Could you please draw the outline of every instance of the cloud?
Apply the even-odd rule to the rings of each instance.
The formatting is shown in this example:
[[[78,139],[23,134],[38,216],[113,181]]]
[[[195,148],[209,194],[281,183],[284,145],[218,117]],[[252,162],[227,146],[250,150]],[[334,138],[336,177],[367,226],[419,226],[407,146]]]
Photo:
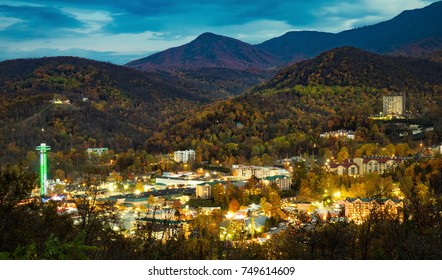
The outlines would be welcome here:
[[[405,10],[410,10],[418,8],[422,8],[436,1],[408,0],[407,1],[399,0],[368,0],[348,1],[331,1],[322,6],[314,12],[314,17],[318,20],[315,20],[314,24],[309,26],[310,28],[321,31],[336,32],[359,27],[375,24],[393,18]]]
[[[405,9],[420,8],[437,1],[415,0],[287,0],[260,0],[248,1],[226,0],[211,1],[203,0],[132,0],[120,1],[98,0],[41,0],[37,1],[23,0],[4,0],[0,6],[0,47],[9,53],[2,56],[38,53],[51,50],[47,54],[55,54],[82,49],[89,55],[96,55],[101,58],[106,56],[110,57],[140,55],[162,50],[189,42],[200,34],[207,31],[239,39],[249,43],[259,43],[292,30],[309,30],[335,32],[380,22],[392,18]]]
[[[113,17],[108,11],[86,10],[81,10],[69,8],[61,9],[65,14],[68,14],[74,18],[78,21],[82,23],[82,28],[74,28],[70,31],[86,34],[98,32],[101,32],[104,26],[105,26],[113,21]]]
[[[193,37],[181,37],[174,40],[162,40],[161,34],[150,32],[142,32],[144,33],[110,34],[91,34],[78,37],[74,40],[70,37],[64,37],[48,39],[38,39],[28,40],[26,43],[22,42],[12,42],[5,47],[0,45],[4,52],[0,56],[0,60],[16,58],[25,58],[43,56],[56,56],[60,55],[67,56],[80,56],[88,58],[107,61],[111,61],[118,64],[129,62],[128,57],[135,59],[169,48],[187,43],[193,39]]]
[[[8,16],[1,17],[0,15],[0,30],[3,30],[9,27],[22,21],[21,19],[12,17],[6,17]]]
[[[0,5],[0,16],[8,18],[13,23],[1,29],[0,36],[5,37],[11,40],[24,40],[32,38],[47,38],[57,36],[65,36],[66,28],[80,28],[84,27],[82,23],[71,16],[64,13],[58,9],[49,7],[27,6],[20,6]]]

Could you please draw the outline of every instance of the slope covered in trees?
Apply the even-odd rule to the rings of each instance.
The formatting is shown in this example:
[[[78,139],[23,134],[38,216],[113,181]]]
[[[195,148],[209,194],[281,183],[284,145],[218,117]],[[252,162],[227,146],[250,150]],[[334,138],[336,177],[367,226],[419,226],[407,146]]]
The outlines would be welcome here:
[[[322,53],[317,57],[313,59],[297,63],[282,70],[270,81],[258,87],[258,91],[266,88],[273,89],[289,88],[298,85],[313,85],[317,84],[329,86],[359,86],[372,87],[380,89],[384,88],[395,91],[409,91],[422,92],[435,90],[439,92],[441,82],[442,64],[423,59],[388,56],[384,56],[370,53],[362,50],[351,47],[342,47]]]
[[[366,118],[382,111],[382,96],[389,94],[405,93],[407,97],[407,109],[412,110],[419,119],[428,121],[435,126],[436,131],[440,131],[441,122],[438,116],[442,101],[442,65],[425,60],[392,57],[376,55],[352,48],[347,47],[326,52],[314,59],[298,63],[280,71],[274,78],[237,98],[208,105],[188,116],[171,119],[161,125],[161,133],[157,133],[146,142],[146,147],[157,151],[167,148],[195,148],[201,160],[220,160],[226,163],[243,162],[251,158],[253,162],[270,162],[274,159],[289,156],[298,155],[303,152],[324,154],[328,148],[339,152],[340,146],[319,137],[320,132],[338,129],[350,129],[356,131],[356,141],[387,143],[391,141],[384,136],[384,127]]]
[[[13,60],[0,63],[0,136],[1,158],[12,160],[24,155],[42,141],[49,143],[55,150],[68,150],[72,148],[100,146],[112,147],[117,150],[140,146],[160,122],[172,114],[185,112],[197,104],[207,103],[215,99],[227,97],[222,93],[199,89],[193,84],[165,74],[153,73],[147,74],[131,69],[110,64],[72,57],[58,57],[52,58]]]

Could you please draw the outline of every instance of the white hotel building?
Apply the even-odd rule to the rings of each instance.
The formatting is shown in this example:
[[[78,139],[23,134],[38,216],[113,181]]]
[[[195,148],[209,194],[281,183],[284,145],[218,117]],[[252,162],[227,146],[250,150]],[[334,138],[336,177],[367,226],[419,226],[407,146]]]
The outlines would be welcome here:
[[[181,151],[179,150],[174,152],[174,160],[177,162],[187,162],[191,160],[195,160],[195,151],[193,150],[187,150]]]

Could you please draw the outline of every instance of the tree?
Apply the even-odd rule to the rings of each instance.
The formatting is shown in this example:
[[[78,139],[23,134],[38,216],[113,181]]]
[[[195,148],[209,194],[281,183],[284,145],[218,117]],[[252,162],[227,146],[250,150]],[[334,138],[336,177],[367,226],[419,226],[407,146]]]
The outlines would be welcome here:
[[[410,151],[410,149],[408,145],[409,144],[404,143],[398,143],[395,148],[397,157],[398,156],[403,157],[409,156],[408,155]]]
[[[142,182],[138,181],[137,181],[135,185],[135,187],[136,191],[143,192],[144,190],[144,184]]]
[[[28,171],[26,169],[22,164],[17,165],[8,165],[0,168],[0,250],[2,249],[5,236],[9,223],[14,222],[9,219],[11,215],[21,201],[26,198],[29,198],[31,191],[37,187],[37,178],[36,174]]]
[[[262,197],[260,200],[260,204],[261,208],[265,214],[265,215],[270,216],[271,216],[272,205],[269,203],[265,197]]]
[[[347,148],[346,147],[342,147],[338,154],[337,155],[337,159],[339,163],[344,162],[344,160],[348,159],[350,156]]]
[[[155,199],[153,195],[150,195],[148,199],[148,203],[151,208],[154,204],[155,203]]]
[[[305,162],[293,162],[292,164],[293,168],[292,177],[292,189],[296,191],[299,191],[301,186],[301,183],[302,179],[306,179],[307,177],[307,170]]]
[[[109,166],[101,164],[99,162],[92,159],[82,168],[80,181],[78,189],[72,190],[70,194],[76,206],[80,220],[79,229],[84,232],[85,243],[88,244],[108,228],[109,228],[111,223],[116,223],[116,215],[107,216],[103,214],[107,212],[114,213],[114,203],[109,201],[99,201],[98,196],[100,192],[100,185],[107,180],[109,172]]]
[[[224,185],[220,184],[214,184],[216,185],[212,186],[211,193],[215,203],[223,208],[224,208],[225,196],[225,190]]]
[[[65,178],[65,172],[63,170],[59,169],[58,168],[55,172],[55,178],[57,179],[64,180]]]
[[[240,208],[240,206],[238,200],[234,199],[232,199],[229,204],[229,209],[230,211],[235,212],[239,210]]]

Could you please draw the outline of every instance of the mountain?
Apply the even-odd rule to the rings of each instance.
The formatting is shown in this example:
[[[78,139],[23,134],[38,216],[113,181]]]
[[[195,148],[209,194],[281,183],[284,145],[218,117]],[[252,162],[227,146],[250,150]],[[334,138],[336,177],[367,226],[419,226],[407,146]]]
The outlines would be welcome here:
[[[191,42],[182,46],[169,49],[165,51],[154,54],[148,57],[130,62],[126,66],[146,71],[159,70],[176,70],[206,68],[223,68],[240,70],[251,69],[265,69],[273,67],[281,62],[277,58],[270,54],[260,50],[254,46],[231,38],[210,33],[204,33]]]
[[[331,33],[303,31],[297,32],[289,32],[279,37],[274,38],[257,45],[259,49],[271,53],[288,62],[293,61],[297,61],[315,56],[324,51],[341,46],[351,46],[380,54],[402,54],[414,56],[423,53],[430,52],[442,48],[442,2],[436,2],[426,7],[404,12],[390,20],[373,25],[345,31],[335,34]]]
[[[218,68],[244,70],[254,69],[259,70],[279,68],[292,62],[314,57],[324,51],[343,46],[351,46],[380,54],[390,54],[410,56],[421,56],[425,54],[442,48],[442,0],[421,9],[405,11],[392,19],[373,25],[335,33],[308,31],[292,31],[280,36],[256,45],[251,45],[238,40],[210,33],[204,33],[188,44],[166,50],[141,59],[130,62],[126,66],[146,71],[153,71],[157,70],[170,71],[195,70],[199,69]]]
[[[424,59],[378,55],[350,47],[344,47],[321,53],[318,57],[297,63],[281,70],[274,78],[237,97],[205,105],[184,118],[172,118],[159,126],[161,138],[149,138],[147,143],[162,143],[166,146],[157,146],[156,149],[181,149],[191,147],[195,149],[203,161],[217,159],[226,164],[244,162],[248,159],[257,162],[297,155],[306,152],[323,152],[324,146],[334,150],[337,146],[319,137],[322,131],[345,129],[356,131],[356,141],[381,142],[386,144],[390,141],[378,132],[383,129],[382,124],[368,121],[367,117],[382,111],[382,96],[390,94],[406,93],[407,109],[413,111],[419,122],[434,126],[436,133],[433,140],[437,143],[441,139],[442,121],[439,114],[442,103],[442,64]]]
[[[411,58],[373,54],[353,47],[341,47],[322,53],[318,56],[312,59],[299,62],[281,70],[274,78],[256,88],[255,90],[290,88],[298,85],[309,86],[307,85],[346,86],[357,87],[361,86],[382,89],[388,89],[394,91],[409,91],[422,92],[427,90],[431,91],[434,86],[442,84],[442,64],[425,59]]]
[[[249,88],[273,76],[277,70],[293,62],[307,59],[318,55],[322,52],[338,47],[351,46],[380,54],[390,54],[407,56],[430,57],[430,53],[442,49],[442,16],[442,2],[436,2],[424,8],[403,12],[391,20],[369,26],[341,32],[336,34],[323,32],[302,31],[298,32],[289,32],[278,38],[274,38],[257,45],[251,45],[238,40],[210,33],[204,33],[188,44],[166,50],[141,59],[130,62],[126,66],[144,71],[153,72],[163,71],[199,87],[216,92],[220,95],[234,96]]]
[[[159,73],[146,73],[125,67],[74,57],[54,57],[50,58],[10,60],[0,63],[0,157],[2,161],[6,161],[24,157],[28,151],[34,150],[36,145],[43,141],[52,146],[54,150],[68,150],[74,148],[82,151],[86,147],[105,146],[115,150],[134,148],[144,144],[146,138],[153,134],[158,124],[175,114],[183,114],[188,110],[198,105],[210,102],[216,99],[212,93],[176,77]]]

